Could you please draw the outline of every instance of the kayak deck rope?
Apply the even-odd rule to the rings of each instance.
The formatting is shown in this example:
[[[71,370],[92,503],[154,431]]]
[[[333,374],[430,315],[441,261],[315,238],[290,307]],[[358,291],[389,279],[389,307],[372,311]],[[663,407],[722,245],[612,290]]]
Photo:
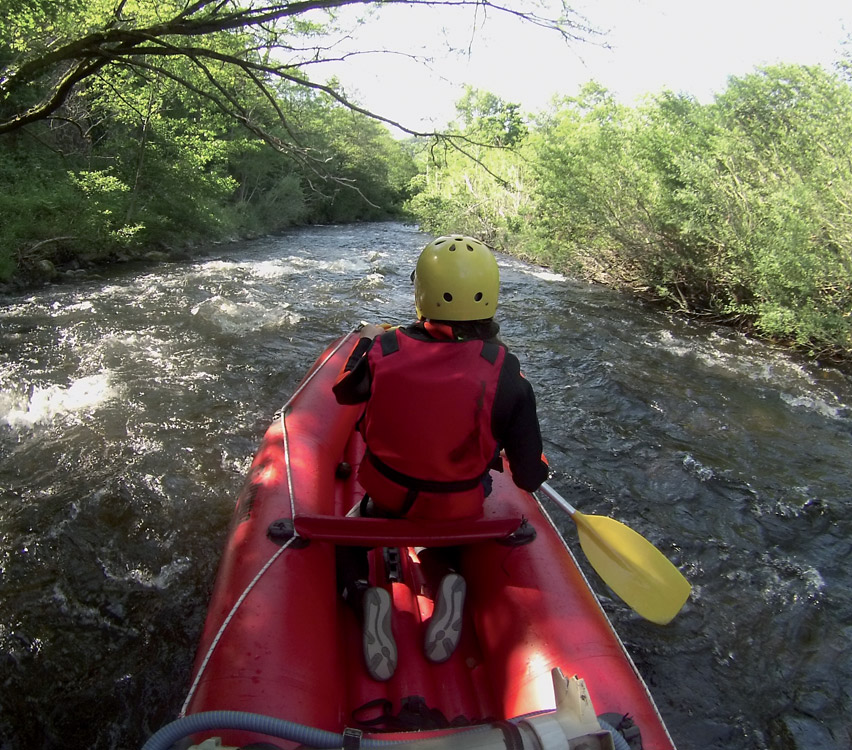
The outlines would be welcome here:
[[[285,550],[292,544],[296,537],[294,536],[275,552],[254,578],[247,586],[232,608],[220,627],[207,652],[184,702],[179,714],[181,718],[186,717],[186,712],[215,649],[232,619],[258,581]]]
[[[266,572],[283,553],[290,546],[300,537],[296,532],[293,537],[277,550],[258,572],[239,597],[224,620],[206,653],[179,713],[179,718],[184,718],[208,664],[226,629],[249,594]],[[279,411],[284,446],[285,466],[291,514],[291,518],[295,518],[295,501],[293,480],[290,465],[289,443],[285,417],[292,403],[327,363],[354,334],[350,332],[339,341],[307,378],[300,385]]]
[[[295,497],[292,473],[290,469],[290,459],[288,434],[285,417],[292,403],[309,384],[329,361],[355,333],[351,332],[343,337],[304,380],[283,406],[279,410],[282,438],[284,446],[285,463],[288,491],[290,502],[291,518],[295,518]],[[294,541],[299,535],[294,529]]]

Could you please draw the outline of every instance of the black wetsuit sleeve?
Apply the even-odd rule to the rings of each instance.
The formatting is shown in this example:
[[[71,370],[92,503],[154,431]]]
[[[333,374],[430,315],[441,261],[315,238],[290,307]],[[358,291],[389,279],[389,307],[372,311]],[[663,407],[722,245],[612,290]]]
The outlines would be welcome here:
[[[518,359],[507,351],[499,379],[492,422],[494,435],[506,454],[515,484],[521,488],[531,492],[536,489],[548,478],[549,468],[542,458],[543,447],[533,388],[527,380],[522,377]]]
[[[356,344],[336,381],[332,387],[333,392],[338,403],[345,405],[352,405],[362,403],[369,399],[371,391],[371,378],[367,354],[373,343],[373,339],[367,338],[361,338]]]

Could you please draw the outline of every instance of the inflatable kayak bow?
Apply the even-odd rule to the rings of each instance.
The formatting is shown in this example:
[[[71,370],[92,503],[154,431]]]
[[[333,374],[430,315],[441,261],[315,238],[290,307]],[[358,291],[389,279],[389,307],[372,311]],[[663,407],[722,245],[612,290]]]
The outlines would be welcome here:
[[[364,495],[355,478],[365,447],[355,427],[362,407],[337,405],[330,388],[356,340],[351,334],[329,346],[267,429],[236,506],[200,641],[192,682],[180,719],[151,737],[145,750],[164,750],[181,741],[199,748],[228,747],[374,747],[403,744],[424,748],[603,748],[673,750],[673,743],[644,683],[550,517],[534,496],[515,487],[507,470],[493,474],[494,485],[482,518],[461,522],[429,522],[348,516]],[[371,547],[371,584],[385,588],[393,599],[392,623],[400,663],[391,679],[380,683],[367,674],[361,650],[362,624],[337,594],[335,556],[338,545]],[[432,663],[423,654],[423,632],[432,614],[436,577],[421,549],[444,546],[458,547],[467,591],[460,644],[447,662]],[[651,607],[657,620],[670,619],[676,600],[689,592],[663,577],[664,605]],[[609,523],[603,533],[579,520],[581,539],[600,549],[615,545]],[[629,551],[644,546],[629,537],[626,567],[647,566]],[[625,584],[634,589],[642,573]]]

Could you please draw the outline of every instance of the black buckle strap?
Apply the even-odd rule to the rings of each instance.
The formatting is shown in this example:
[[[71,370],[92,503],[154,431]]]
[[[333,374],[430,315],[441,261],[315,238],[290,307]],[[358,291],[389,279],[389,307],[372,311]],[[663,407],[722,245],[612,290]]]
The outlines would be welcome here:
[[[449,493],[462,492],[476,488],[482,481],[483,475],[464,480],[450,481],[425,480],[413,477],[398,471],[389,466],[367,449],[366,456],[371,463],[381,474],[395,483],[413,491],[420,492]]]

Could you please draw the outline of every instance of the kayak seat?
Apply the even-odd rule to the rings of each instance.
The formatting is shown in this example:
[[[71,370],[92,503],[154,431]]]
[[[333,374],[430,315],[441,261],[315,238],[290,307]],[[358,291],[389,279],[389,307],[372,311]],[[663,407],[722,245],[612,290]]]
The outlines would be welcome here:
[[[341,546],[378,547],[429,547],[456,546],[492,540],[507,544],[527,544],[535,538],[535,531],[526,519],[521,517],[437,521],[359,517],[345,517],[333,515],[297,514],[294,519],[295,529],[299,536],[311,540],[332,542]]]

